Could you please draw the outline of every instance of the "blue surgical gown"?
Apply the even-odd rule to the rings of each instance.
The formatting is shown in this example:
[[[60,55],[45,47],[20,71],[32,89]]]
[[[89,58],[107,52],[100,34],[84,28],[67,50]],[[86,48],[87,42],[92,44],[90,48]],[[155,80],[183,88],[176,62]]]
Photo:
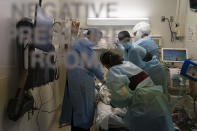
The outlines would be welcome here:
[[[163,88],[164,94],[167,95],[168,95],[167,84],[167,76],[166,71],[164,66],[160,64],[159,60],[155,57],[153,57],[153,59],[151,61],[145,62],[145,67],[141,68],[148,73],[155,84],[156,85],[161,85]]]
[[[157,58],[159,58],[158,53],[158,45],[154,42],[156,41],[152,40],[153,39],[149,36],[146,37],[141,39],[138,40],[138,42],[137,40],[135,44],[140,46],[144,48],[144,50],[145,48],[147,52],[153,55],[157,56]]]
[[[67,70],[67,79],[63,103],[61,116],[60,119],[59,124],[72,124],[73,126],[82,128],[87,129],[91,127],[93,123],[94,115],[95,98],[94,81],[94,77],[96,76],[99,80],[103,80],[103,77],[104,73],[103,73],[99,64],[97,64],[97,68],[93,67],[91,67],[81,66],[80,63],[77,67],[73,68]],[[83,53],[85,53],[90,57],[95,53],[92,48],[91,44],[89,40],[85,38],[81,38],[83,39],[80,39],[72,46],[71,51],[78,52],[79,56]],[[95,58],[94,62],[98,62]]]
[[[117,48],[120,50],[123,55],[124,61],[130,61],[131,63],[131,59],[135,59],[135,60],[137,63],[136,59],[137,60],[145,59],[144,58],[146,55],[146,50],[142,47],[137,45],[133,45],[131,46],[126,50],[122,44],[119,44]],[[140,62],[142,61],[140,61],[139,60],[139,64],[143,64],[141,63]]]
[[[128,110],[124,118],[124,121],[126,125],[130,130],[131,131],[174,131],[174,129],[168,106],[167,98],[163,93],[162,87],[160,86],[155,86],[150,78],[148,78],[139,83],[137,87],[134,91],[130,90],[128,86],[130,82],[128,78],[133,75],[141,71],[137,67],[128,62],[125,62],[121,65],[113,66],[109,71],[107,74],[106,79],[107,87],[109,88],[112,95],[111,100],[113,106],[122,108],[124,107],[128,107]]]
[[[124,120],[130,131],[175,131],[171,117],[167,99],[165,95],[163,94],[162,89],[160,86],[151,86],[153,87],[138,88],[134,91],[132,96],[131,103],[129,107],[126,115],[124,118]]]
[[[133,63],[142,69],[146,72],[147,72],[149,76],[150,76],[153,81],[155,85],[161,85],[163,87],[164,93],[165,94],[167,95],[168,94],[167,87],[167,81],[166,76],[167,78],[166,72],[164,67],[159,61],[156,56],[153,56],[152,60],[151,60],[147,62],[143,61],[143,60],[145,56],[147,51],[142,47],[137,45],[133,45],[130,49],[126,51],[120,44],[118,48],[121,49],[122,53],[123,53],[123,57],[125,61],[129,61]]]

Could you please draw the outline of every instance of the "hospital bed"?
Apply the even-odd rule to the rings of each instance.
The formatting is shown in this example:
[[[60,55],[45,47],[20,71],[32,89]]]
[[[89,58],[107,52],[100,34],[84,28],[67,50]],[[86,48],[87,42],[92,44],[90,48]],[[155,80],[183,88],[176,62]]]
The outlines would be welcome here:
[[[127,109],[126,108],[120,109],[122,108],[113,108],[110,104],[111,98],[110,100],[110,95],[111,95],[109,91],[105,85],[99,84],[96,87],[96,97],[100,99],[97,105],[96,112],[96,124],[99,130],[102,131],[129,131],[126,127],[123,121],[123,117],[124,117],[127,111]]]
[[[99,130],[100,131],[129,131],[125,125],[123,119],[126,114],[127,110],[126,108],[113,108],[110,104],[111,99],[110,98],[111,95],[108,88],[103,84],[100,83],[96,85],[96,95],[97,99],[99,97],[100,99],[97,105],[96,110],[96,125]],[[175,125],[174,124],[175,130],[176,131],[182,131]]]

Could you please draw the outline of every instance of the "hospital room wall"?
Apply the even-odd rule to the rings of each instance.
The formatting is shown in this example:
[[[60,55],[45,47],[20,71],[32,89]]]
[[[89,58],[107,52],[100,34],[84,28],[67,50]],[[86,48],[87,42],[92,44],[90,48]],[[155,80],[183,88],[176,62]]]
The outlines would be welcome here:
[[[17,69],[16,62],[17,64],[16,53],[16,47],[15,43],[10,42],[10,33],[8,29],[11,26],[15,27],[14,21],[11,17],[12,13],[12,5],[15,4],[19,7],[22,8],[23,3],[25,8],[29,8],[27,6],[32,3],[35,3],[39,0],[16,0],[18,1],[12,0],[8,0],[10,1],[1,1],[0,8],[0,17],[1,15],[0,24],[0,79],[0,131],[38,131],[38,127],[36,121],[36,119],[38,111],[35,111],[34,114],[30,120],[28,120],[28,114],[26,113],[21,119],[16,122],[11,121],[8,119],[6,110],[7,110],[8,101],[16,95],[16,91],[19,86],[19,79],[21,78],[21,74],[17,74]],[[45,102],[49,100],[48,104],[47,104],[43,107],[43,111],[44,110],[50,111],[58,107],[62,100],[62,93],[64,89],[64,82],[65,76],[61,77],[61,83],[60,80],[56,81],[40,88],[35,88],[33,92],[34,98],[38,105],[40,103],[39,92],[41,92],[42,100],[42,102]],[[53,120],[56,115],[55,113],[51,113],[51,114],[41,112],[39,116],[39,122],[41,131],[45,131],[49,129],[52,124]],[[25,15],[25,16],[29,16],[27,11]],[[58,88],[62,86],[62,89]],[[53,95],[53,91],[54,93],[54,98]],[[46,2],[46,0],[43,1]]]
[[[189,0],[185,0],[188,1],[187,8],[186,20],[185,33],[186,38],[185,41],[185,48],[187,48],[189,52],[190,57],[193,59],[197,59],[197,51],[196,53],[197,47],[197,12],[194,12],[190,9]],[[194,40],[192,41],[188,41],[187,37],[188,38],[187,34],[188,36],[188,32],[187,31],[189,27],[194,27],[195,31],[194,32],[195,37],[194,35]]]
[[[174,16],[175,18],[176,8],[176,0],[128,0],[120,0],[122,1],[114,0],[101,0],[97,1],[87,0],[75,0],[73,1],[95,3],[95,6],[98,11],[100,4],[103,3],[108,3],[112,2],[117,4],[112,7],[112,9],[116,9],[110,15],[110,16],[115,17],[146,17],[150,18],[150,21],[152,29],[152,35],[157,36],[162,36],[162,41],[163,47],[174,48],[183,48],[184,46],[184,41],[177,41],[173,43],[170,40],[170,30],[167,22],[163,23],[161,21],[161,16],[165,16],[169,18],[170,16]],[[81,27],[87,27],[86,23],[85,14],[82,14],[83,17],[79,20],[82,22]],[[106,17],[105,12],[104,10],[99,17]],[[95,17],[95,15],[91,13],[89,17]],[[127,30],[131,31],[133,27],[131,27]],[[106,8],[102,7],[104,8],[103,10]]]

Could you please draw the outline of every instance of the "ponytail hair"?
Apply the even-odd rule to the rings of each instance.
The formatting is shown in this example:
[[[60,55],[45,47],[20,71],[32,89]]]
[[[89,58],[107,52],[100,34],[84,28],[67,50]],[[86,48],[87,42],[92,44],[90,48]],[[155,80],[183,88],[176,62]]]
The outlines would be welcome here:
[[[116,65],[122,64],[122,57],[118,54],[111,51],[107,51],[103,53],[102,53],[100,57],[100,60],[103,65],[108,68],[110,68]]]

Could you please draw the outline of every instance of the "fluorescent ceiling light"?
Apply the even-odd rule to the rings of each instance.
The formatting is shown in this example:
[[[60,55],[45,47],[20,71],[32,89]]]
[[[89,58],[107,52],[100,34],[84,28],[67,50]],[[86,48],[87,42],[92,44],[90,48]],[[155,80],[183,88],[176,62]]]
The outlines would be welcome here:
[[[135,25],[139,22],[146,21],[144,22],[149,22],[149,18],[87,18],[87,25],[90,26],[131,26]]]

